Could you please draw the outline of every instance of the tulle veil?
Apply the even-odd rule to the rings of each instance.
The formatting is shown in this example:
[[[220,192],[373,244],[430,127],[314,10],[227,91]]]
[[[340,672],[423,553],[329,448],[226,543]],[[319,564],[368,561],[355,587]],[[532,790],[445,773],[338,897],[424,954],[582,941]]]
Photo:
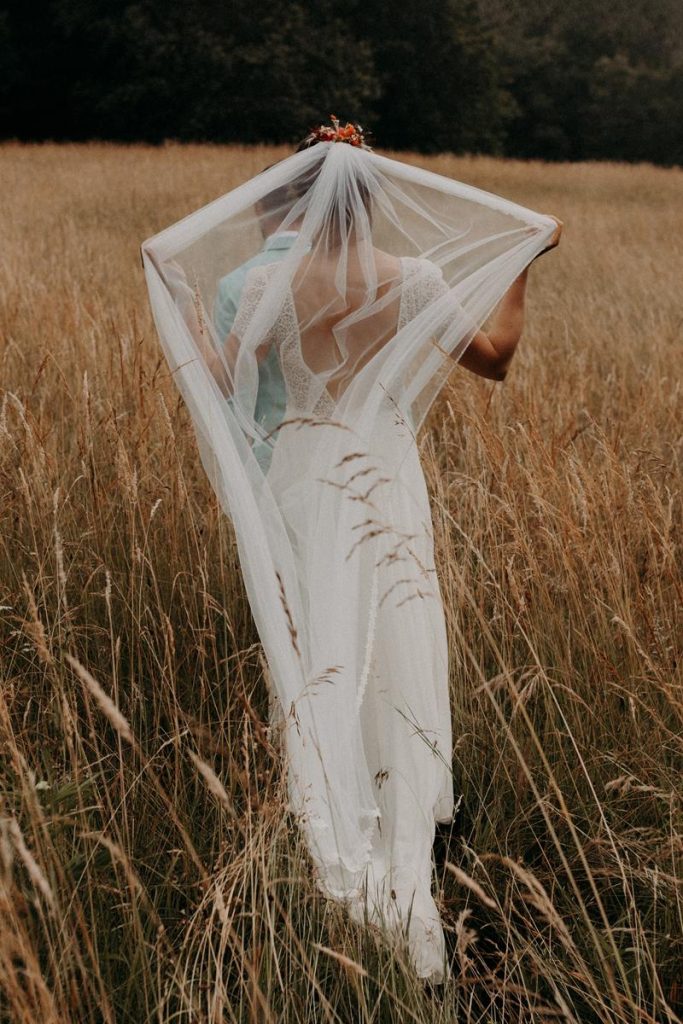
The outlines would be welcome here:
[[[361,890],[383,821],[376,769],[368,755],[367,703],[380,614],[386,631],[396,621],[397,637],[419,619],[391,620],[435,595],[433,565],[425,566],[419,543],[431,537],[415,438],[445,379],[511,283],[547,244],[556,227],[555,220],[494,194],[359,146],[324,140],[281,161],[142,243],[142,257],[152,310],[162,348],[193,422],[202,463],[235,533],[247,594],[269,669],[274,723],[281,725],[291,809],[305,834],[319,889],[331,898],[353,900]],[[444,722],[423,740],[450,767],[450,723],[443,703],[436,709]],[[442,775],[427,813],[430,821],[448,819],[452,802]],[[430,685],[417,665],[415,687]]]

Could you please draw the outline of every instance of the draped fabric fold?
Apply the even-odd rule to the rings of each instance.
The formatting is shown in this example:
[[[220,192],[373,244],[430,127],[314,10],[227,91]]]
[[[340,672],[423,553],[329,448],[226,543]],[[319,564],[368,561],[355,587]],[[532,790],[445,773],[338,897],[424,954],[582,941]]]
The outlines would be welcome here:
[[[405,931],[418,974],[439,980],[446,968],[443,929],[431,889],[431,852],[435,822],[451,819],[453,806],[446,628],[434,554],[429,500],[415,437],[448,374],[511,283],[549,241],[557,224],[550,218],[481,190],[351,145],[322,142],[293,155],[142,243],[142,253],[151,306],[163,351],[192,418],[203,465],[235,533],[246,590],[270,671],[278,720],[282,722],[290,803],[307,841],[320,891],[345,903],[354,917]]]

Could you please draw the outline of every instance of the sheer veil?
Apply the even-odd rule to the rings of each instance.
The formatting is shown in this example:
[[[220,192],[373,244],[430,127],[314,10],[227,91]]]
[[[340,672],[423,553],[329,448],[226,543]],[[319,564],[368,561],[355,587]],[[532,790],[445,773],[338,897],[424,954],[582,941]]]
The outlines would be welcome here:
[[[325,140],[285,159],[142,243],[143,262],[153,315],[165,356],[191,415],[204,468],[234,529],[248,597],[270,671],[274,721],[282,727],[290,806],[305,835],[319,889],[329,897],[346,901],[360,921],[370,881],[376,890],[377,913],[414,914],[408,937],[420,974],[439,977],[444,941],[430,891],[430,851],[435,822],[453,814],[450,718],[442,604],[433,556],[429,503],[414,439],[444,381],[509,285],[547,244],[557,226],[552,219],[487,192],[356,146]]]

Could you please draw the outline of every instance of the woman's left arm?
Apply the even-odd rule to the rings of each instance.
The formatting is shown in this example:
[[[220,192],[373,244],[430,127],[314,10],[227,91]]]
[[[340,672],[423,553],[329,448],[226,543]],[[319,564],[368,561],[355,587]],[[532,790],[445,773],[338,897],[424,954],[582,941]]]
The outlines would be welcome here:
[[[466,368],[477,374],[493,380],[504,380],[522,334],[524,326],[525,301],[529,264],[516,278],[503,296],[495,310],[491,324],[487,331],[479,330],[474,336],[458,362]],[[557,221],[557,227],[548,245],[539,256],[553,248],[559,243],[563,225],[557,218],[552,218]]]

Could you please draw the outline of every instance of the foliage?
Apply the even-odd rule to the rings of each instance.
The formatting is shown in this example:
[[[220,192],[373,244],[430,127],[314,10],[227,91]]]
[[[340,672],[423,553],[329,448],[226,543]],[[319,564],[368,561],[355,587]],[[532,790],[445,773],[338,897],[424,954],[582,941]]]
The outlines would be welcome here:
[[[425,152],[476,152],[551,159],[606,158],[674,164],[683,162],[683,8],[678,0],[609,0],[598,8],[589,0],[529,0],[423,0],[419,5],[412,0],[260,0],[258,7],[246,0],[58,0],[6,0],[0,15],[0,137],[19,139],[161,141],[167,139],[224,142],[296,142],[314,124],[334,113],[372,128],[379,145]]]

